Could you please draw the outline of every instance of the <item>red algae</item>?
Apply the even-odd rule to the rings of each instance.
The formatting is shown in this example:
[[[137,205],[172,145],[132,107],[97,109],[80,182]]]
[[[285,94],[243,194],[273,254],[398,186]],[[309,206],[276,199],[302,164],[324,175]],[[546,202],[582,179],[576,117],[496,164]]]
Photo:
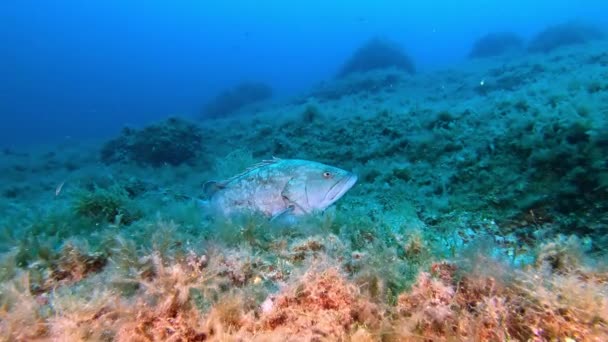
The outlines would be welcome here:
[[[86,297],[57,292],[34,296],[30,292],[26,274],[22,282],[3,287],[4,302],[0,314],[0,331],[6,340],[50,340],[73,341],[91,340],[140,341],[440,341],[461,340],[494,341],[500,340],[521,341],[553,340],[602,341],[608,339],[608,301],[604,294],[608,287],[607,274],[580,270],[571,273],[546,274],[534,269],[515,274],[515,280],[507,281],[476,272],[464,272],[451,262],[439,262],[420,272],[411,288],[399,294],[394,304],[363,292],[364,285],[343,273],[340,267],[329,267],[327,261],[312,266],[299,277],[292,275],[290,282],[275,293],[258,292],[267,295],[266,300],[252,298],[252,290],[261,286],[250,280],[248,290],[239,279],[234,280],[230,273],[217,272],[226,268],[225,258],[217,255],[198,255],[191,253],[185,258],[165,261],[156,253],[150,257],[153,270],[135,281],[139,284],[135,293],[129,297],[107,290],[94,290]],[[196,293],[210,300],[206,309],[197,304]]]
[[[310,272],[304,275],[299,282],[277,295],[272,301],[272,306],[262,311],[258,321],[244,329],[253,336],[284,336],[287,341],[347,340],[355,325],[377,325],[377,318],[380,313],[377,306],[361,297],[357,288],[352,284],[335,268],[330,268],[320,272]]]

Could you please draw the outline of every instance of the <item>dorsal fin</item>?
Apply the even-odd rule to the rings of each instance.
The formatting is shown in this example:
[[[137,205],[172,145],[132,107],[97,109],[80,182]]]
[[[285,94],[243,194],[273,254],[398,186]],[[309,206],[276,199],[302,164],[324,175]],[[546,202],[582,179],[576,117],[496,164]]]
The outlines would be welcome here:
[[[273,159],[269,160],[264,160],[249,167],[243,171],[233,176],[222,182],[223,184],[227,184],[232,181],[241,177],[257,169],[280,162],[282,159],[273,156]]]

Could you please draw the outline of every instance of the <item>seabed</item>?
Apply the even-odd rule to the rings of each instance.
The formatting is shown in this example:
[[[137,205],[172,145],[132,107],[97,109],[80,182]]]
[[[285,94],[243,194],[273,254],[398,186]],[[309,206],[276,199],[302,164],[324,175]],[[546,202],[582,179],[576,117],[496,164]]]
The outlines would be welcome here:
[[[608,341],[608,274],[605,264],[608,217],[608,44],[601,41],[586,45],[563,48],[547,54],[526,54],[468,61],[437,71],[408,74],[398,70],[371,71],[328,82],[288,101],[248,109],[246,114],[194,122],[175,117],[140,129],[125,129],[114,141],[79,144],[73,141],[25,150],[4,150],[0,163],[0,233],[0,337],[6,341],[450,341]],[[206,216],[195,199],[201,195],[204,181],[228,177],[271,156],[314,160],[355,172],[360,181],[328,211],[285,225],[252,214],[227,220]],[[148,164],[128,158],[125,140],[150,152],[170,146],[172,153],[194,153],[187,163]]]

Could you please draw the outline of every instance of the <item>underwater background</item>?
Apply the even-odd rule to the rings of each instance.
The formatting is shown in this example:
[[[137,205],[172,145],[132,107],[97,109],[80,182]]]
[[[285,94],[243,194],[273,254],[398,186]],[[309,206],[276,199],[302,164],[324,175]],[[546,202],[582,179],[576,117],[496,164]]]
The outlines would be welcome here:
[[[0,101],[2,116],[0,128],[0,144],[9,145],[63,140],[67,137],[86,139],[110,136],[125,125],[140,125],[175,114],[192,116],[199,113],[201,105],[222,90],[242,81],[261,80],[271,85],[279,98],[299,93],[323,80],[330,79],[348,56],[366,39],[379,35],[392,39],[408,52],[420,70],[435,70],[463,60],[474,40],[489,32],[504,31],[515,32],[527,40],[550,24],[581,19],[606,27],[605,1],[587,0],[575,3],[567,0],[541,1],[429,1],[421,2],[381,1],[370,3],[366,1],[298,1],[291,3],[276,1],[238,1],[218,2],[182,1],[176,4],[163,1],[47,1],[25,0],[0,3],[1,72]]]
[[[398,1],[301,2],[257,1],[22,1],[0,3],[0,321],[0,341],[608,341],[608,214],[608,4],[604,1],[429,1],[421,3]],[[279,221],[255,210],[225,216],[209,210],[209,180],[231,180],[242,172],[258,172],[272,157],[320,162],[357,174],[358,182],[328,209]],[[269,184],[274,180],[268,174],[257,179]]]

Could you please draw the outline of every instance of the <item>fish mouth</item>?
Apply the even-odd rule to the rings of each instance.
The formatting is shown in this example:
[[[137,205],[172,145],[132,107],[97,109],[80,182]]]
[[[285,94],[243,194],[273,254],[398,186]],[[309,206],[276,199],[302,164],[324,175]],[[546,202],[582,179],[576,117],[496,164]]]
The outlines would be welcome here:
[[[330,189],[325,197],[328,201],[330,206],[332,204],[342,197],[346,192],[352,188],[359,178],[355,174],[351,173],[345,177],[344,177],[334,184]]]

